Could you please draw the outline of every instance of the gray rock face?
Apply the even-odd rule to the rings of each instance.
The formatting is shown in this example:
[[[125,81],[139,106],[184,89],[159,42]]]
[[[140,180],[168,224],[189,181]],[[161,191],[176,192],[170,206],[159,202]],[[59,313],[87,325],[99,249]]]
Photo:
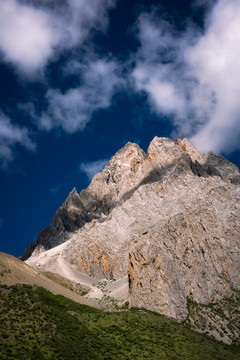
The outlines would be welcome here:
[[[21,258],[24,261],[28,259],[31,255],[36,255],[52,248],[61,244],[66,241],[70,238],[70,234],[83,226],[88,222],[92,221],[98,214],[89,214],[85,209],[81,201],[80,197],[75,188],[70,192],[68,197],[61,207],[57,211],[49,227],[46,228],[41,231],[35,243],[29,245],[25,251]]]
[[[103,278],[119,280],[128,274],[129,300],[131,306],[143,307],[180,320],[187,318],[187,296],[199,303],[205,304],[215,302],[231,295],[231,288],[240,289],[240,174],[238,168],[222,157],[209,153],[201,156],[186,139],[174,141],[166,138],[155,138],[151,142],[146,155],[136,144],[129,143],[114,155],[102,173],[96,175],[87,189],[83,190],[79,195],[73,190],[66,201],[57,212],[50,226],[41,232],[37,241],[24,255],[25,259],[32,253],[28,262],[38,268],[38,249],[44,251],[67,241],[60,256],[73,267],[86,274],[99,279]],[[47,271],[50,257],[46,253],[45,267]]]

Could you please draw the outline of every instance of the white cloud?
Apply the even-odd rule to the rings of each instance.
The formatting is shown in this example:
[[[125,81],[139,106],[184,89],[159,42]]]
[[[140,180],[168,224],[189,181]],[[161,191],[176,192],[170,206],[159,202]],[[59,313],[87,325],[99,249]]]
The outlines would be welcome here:
[[[15,0],[1,0],[0,5],[0,50],[5,61],[13,63],[19,69],[27,74],[33,74],[44,67],[49,59],[55,55],[59,50],[74,47],[72,46],[81,45],[93,29],[104,31],[107,27],[108,22],[107,11],[114,6],[115,0],[90,0],[86,1],[80,0],[68,0],[59,4],[51,0],[44,5],[44,3]]]
[[[183,109],[183,103],[184,99],[180,95],[176,86],[168,80],[166,76],[168,71],[167,66],[146,66],[142,63],[143,64],[139,63],[133,72],[133,76],[135,80],[137,89],[142,91],[146,91],[149,95],[149,99],[155,111],[158,113],[165,112],[163,113],[169,114],[173,113],[177,111],[181,113]]]
[[[14,148],[16,145],[20,145],[30,150],[35,150],[35,145],[31,140],[29,135],[29,131],[25,128],[12,124],[10,120],[7,116],[0,112],[0,162],[3,167],[7,166],[9,161],[13,160],[14,156]]]
[[[67,0],[71,11],[70,20],[71,20],[67,27],[67,31],[69,35],[68,42],[70,39],[70,47],[78,43],[88,36],[89,31],[93,28],[103,31],[107,28],[108,24],[108,20],[107,11],[112,8],[115,4],[117,0],[87,0],[89,1],[81,0]]]
[[[240,104],[239,100],[240,88],[240,26],[240,2],[236,0],[219,0],[209,13],[205,25],[205,30],[203,34],[190,27],[183,33],[176,35],[174,28],[164,21],[159,20],[154,13],[141,15],[138,22],[140,47],[136,56],[136,66],[132,74],[137,90],[145,91],[148,95],[152,110],[160,114],[172,114],[174,118],[174,125],[178,129],[174,132],[176,136],[189,136],[196,147],[201,151],[212,150],[216,152],[231,151],[240,147],[239,139],[240,133]],[[208,3],[202,1],[199,5]]]
[[[52,55],[53,49],[59,40],[59,34],[56,28],[55,22],[46,11],[45,11],[25,5],[15,0],[0,1],[0,48],[4,56],[4,60],[11,62],[16,65],[22,70],[30,73],[45,65],[47,59]]]
[[[119,64],[108,58],[99,59],[95,54],[92,47],[91,36],[94,30],[105,32],[108,26],[108,10],[114,6],[117,0],[63,0],[59,2],[52,0],[0,0],[0,60],[13,64],[21,74],[27,75],[27,80],[34,79],[37,75],[42,74],[49,60],[57,58],[61,51],[74,48],[72,59],[63,71],[63,76],[67,76],[74,71],[74,76],[79,76],[81,85],[75,88],[71,88],[63,92],[56,88],[49,88],[45,95],[46,107],[40,116],[32,103],[18,105],[19,110],[25,112],[35,120],[37,125],[40,129],[49,131],[54,128],[58,127],[69,133],[84,129],[94,111],[110,106],[112,96],[122,81],[119,74]],[[35,147],[30,138],[29,131],[25,128],[12,124],[11,120],[0,113],[0,156],[2,163],[6,163],[14,158],[15,145],[20,144],[31,150]],[[77,52],[84,49],[81,59],[77,59]]]
[[[101,159],[99,160],[87,163],[82,163],[79,168],[79,171],[85,173],[90,181],[91,179],[92,181],[93,176],[100,172],[104,169],[104,167],[108,165],[109,160],[104,159],[104,160]]]
[[[177,67],[179,60],[178,55],[181,39],[175,38],[172,27],[166,21],[162,21],[155,17],[154,12],[149,14],[143,14],[139,17],[138,24],[139,31],[138,36],[141,45],[138,51],[136,59],[136,66],[132,74],[137,90],[144,91],[149,95],[149,100],[154,111],[158,113],[172,114],[176,112],[184,116],[185,100],[181,90],[181,79],[177,77],[180,75]]]
[[[20,72],[33,78],[43,70],[49,60],[57,56],[61,50],[69,49],[73,47],[79,49],[83,46],[85,50],[81,59],[76,59],[76,55],[72,54],[72,59],[63,71],[63,75],[67,76],[71,74],[80,78],[81,86],[68,89],[63,93],[57,88],[49,88],[45,95],[46,109],[39,117],[32,103],[19,105],[19,109],[26,112],[35,120],[40,128],[49,131],[54,128],[58,127],[69,133],[83,130],[95,110],[110,107],[112,96],[122,81],[118,73],[118,64],[110,59],[100,59],[94,55],[91,45],[91,36],[92,30],[105,31],[108,26],[108,10],[114,6],[117,0],[64,0],[58,3],[52,0],[1,0],[0,5],[0,52],[2,59],[15,65]],[[4,147],[6,154],[5,158],[13,157],[13,147],[8,145]],[[27,130],[14,127],[14,129],[28,136]],[[86,39],[88,47],[84,47]]]
[[[187,49],[186,53],[186,57],[191,67],[192,72],[198,81],[198,88],[208,87],[209,91],[212,95],[205,103],[209,109],[208,114],[208,120],[204,126],[198,130],[197,134],[191,140],[204,152],[209,149],[209,144],[213,144],[215,151],[219,152],[223,150],[230,151],[235,147],[240,145],[239,141],[240,129],[240,104],[239,100],[240,88],[240,64],[239,60],[240,56],[240,2],[235,0],[222,1],[218,2],[211,16],[207,30],[204,36],[198,41],[194,47]],[[202,96],[197,93],[197,99],[203,103]]]
[[[59,90],[53,89],[49,89],[46,95],[46,99],[48,104],[47,110],[43,113],[39,121],[40,127],[47,130],[50,130],[55,127],[60,127],[68,133],[72,133],[79,130],[83,130],[85,126],[91,118],[94,111],[106,108],[110,106],[112,96],[116,90],[122,83],[122,82],[118,74],[118,64],[111,60],[96,59],[87,61],[84,65],[78,61],[68,65],[67,72],[68,74],[70,68],[75,68],[75,75],[79,74],[82,79],[82,85],[77,88],[68,89],[64,94]]]
[[[88,120],[88,112],[87,105],[84,101],[84,95],[77,89],[72,89],[68,90],[64,95],[59,90],[49,89],[47,93],[46,98],[48,102],[48,108],[46,113],[44,113],[40,119],[40,127],[50,131],[54,127],[61,127],[67,132],[72,133],[77,130],[82,130],[85,126]]]

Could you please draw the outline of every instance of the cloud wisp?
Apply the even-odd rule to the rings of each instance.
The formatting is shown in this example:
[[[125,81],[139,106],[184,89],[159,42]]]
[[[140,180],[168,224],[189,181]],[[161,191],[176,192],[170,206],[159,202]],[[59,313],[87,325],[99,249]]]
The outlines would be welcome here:
[[[50,189],[50,192],[55,195],[56,194],[59,192],[62,186],[62,184],[59,184],[55,186]]]
[[[46,95],[46,100],[48,105],[46,110],[38,120],[41,129],[50,130],[56,127],[61,128],[66,132],[71,133],[84,129],[86,125],[90,120],[93,113],[97,110],[106,108],[110,106],[112,96],[123,83],[117,62],[109,59],[100,59],[95,57],[94,59],[85,59],[85,62],[71,61],[65,70],[66,75],[67,75],[74,70],[74,75],[81,77],[81,85],[78,87],[69,89],[64,93],[57,89],[49,89]]]
[[[2,167],[6,167],[9,161],[12,161],[14,158],[14,149],[16,145],[20,145],[24,147],[29,150],[34,151],[35,149],[35,145],[32,141],[28,129],[12,124],[11,120],[4,114],[0,111],[0,163]]]
[[[214,5],[215,2],[216,4],[217,0],[193,0],[192,5],[192,6],[194,9],[200,7],[204,7],[209,8]]]
[[[231,151],[240,146],[239,142],[240,134],[240,105],[239,101],[240,87],[239,79],[240,77],[240,30],[239,26],[240,20],[240,2],[235,0],[226,1],[220,0],[210,16],[207,30],[204,36],[191,48],[187,49],[185,56],[188,60],[192,72],[198,81],[193,98],[194,103],[200,101],[201,107],[208,107],[208,121],[198,130],[197,134],[192,137],[192,140],[197,146],[205,151],[209,144],[213,144],[215,151],[219,152],[223,150]],[[204,87],[211,94],[207,102],[203,91]]]
[[[13,65],[19,74],[25,77],[25,81],[41,80],[47,65],[52,60],[57,61],[62,52],[74,48],[64,72],[66,77],[74,70],[74,76],[81,78],[81,86],[67,89],[63,94],[60,89],[48,87],[45,97],[46,108],[41,110],[41,114],[37,114],[34,103],[18,104],[17,108],[32,118],[37,131],[42,130],[49,131],[55,128],[60,128],[69,133],[82,130],[91,118],[94,111],[106,108],[111,105],[111,98],[121,80],[117,71],[118,66],[116,62],[107,58],[100,58],[94,54],[92,34],[93,30],[103,32],[107,30],[108,24],[108,11],[115,6],[116,0],[91,0],[87,1],[65,0],[58,2],[51,0],[41,0],[34,2],[30,0],[2,0],[0,4],[0,60]],[[34,148],[30,132],[26,128],[22,128],[1,113],[0,124],[0,158],[5,165],[14,159],[14,145],[19,144],[30,150]],[[84,47],[83,55],[79,61],[76,54]]]
[[[81,163],[79,169],[79,171],[85,173],[85,174],[90,181],[91,181],[93,177],[104,169],[104,167],[108,165],[109,160],[105,159],[99,159],[99,160],[91,162],[85,163]]]
[[[0,48],[3,55],[3,59],[7,62],[15,64],[22,72],[31,73],[44,66],[47,60],[52,55],[54,46],[61,40],[57,28],[56,21],[52,19],[50,15],[47,11],[24,4],[16,0],[0,1]]]
[[[138,38],[140,42],[140,46],[136,56],[136,66],[132,74],[137,91],[143,91],[147,93],[152,110],[161,115],[171,115],[176,129],[175,136],[188,136],[197,148],[204,152],[210,149],[218,153],[222,151],[229,152],[239,147],[240,125],[240,105],[239,101],[240,85],[238,80],[240,76],[240,30],[239,26],[240,20],[240,3],[236,0],[219,0],[209,13],[206,21],[204,33],[200,33],[190,25],[184,33],[176,33],[172,25],[163,20],[159,21],[154,12],[141,14],[138,21]]]
[[[50,0],[46,4],[39,2],[13,0],[3,1],[0,2],[0,51],[4,60],[13,64],[19,70],[25,74],[34,76],[46,66],[47,62],[62,50],[81,45],[90,34],[92,29],[104,31],[107,27],[108,23],[108,10],[114,6],[116,0],[91,0],[87,1],[67,0],[58,3]]]

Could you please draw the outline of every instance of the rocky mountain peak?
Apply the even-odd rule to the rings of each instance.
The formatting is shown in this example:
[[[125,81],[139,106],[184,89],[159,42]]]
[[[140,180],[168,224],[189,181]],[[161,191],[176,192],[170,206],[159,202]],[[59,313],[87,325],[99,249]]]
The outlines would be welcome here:
[[[95,219],[104,220],[116,206],[120,206],[133,195],[138,188],[145,184],[149,184],[163,181],[164,178],[172,179],[189,174],[190,176],[207,177],[217,176],[224,180],[236,184],[240,184],[240,176],[238,168],[221,156],[217,156],[212,152],[202,155],[195,149],[187,139],[172,140],[168,138],[160,137],[156,137],[151,141],[146,154],[137,144],[129,142],[110,159],[108,166],[105,167],[102,172],[95,175],[88,188],[83,190],[79,194],[74,186],[66,200],[58,210],[52,222],[49,227],[41,232],[36,242],[29,247],[23,255],[23,259],[26,259],[36,247],[46,250],[60,244],[69,238],[68,234],[75,231]]]
[[[117,284],[114,294],[116,299],[128,300],[131,306],[144,307],[180,320],[186,319],[188,315],[187,297],[200,304],[213,303],[232,295],[232,288],[240,290],[240,186],[240,174],[238,168],[222,157],[211,153],[201,155],[186,139],[176,140],[154,137],[146,153],[135,144],[129,143],[116,153],[102,172],[94,176],[90,185],[79,193],[74,188],[64,203],[58,210],[50,226],[41,232],[35,244],[30,246],[23,257],[29,264],[38,268],[58,273],[69,266],[65,276],[69,276],[70,268],[94,279],[104,279],[108,282],[114,281],[121,286],[122,299]],[[59,263],[65,265],[59,268]]]
[[[78,214],[80,209],[80,211],[83,211],[83,207],[78,193],[75,187],[74,187],[72,191],[69,194],[66,200],[63,204],[62,207],[66,209],[66,210],[74,213],[74,211],[77,211]]]
[[[131,185],[136,182],[136,174],[141,167],[146,157],[146,155],[142,149],[136,144],[129,142],[113,156],[110,160],[109,165],[105,168],[101,174],[97,174],[93,179],[88,189],[89,190],[94,193],[96,190],[99,194],[100,188],[104,187],[103,192],[103,196],[108,192],[115,192],[114,196],[115,195],[123,194]]]
[[[178,144],[182,149],[185,152],[189,155],[192,161],[193,162],[197,161],[201,162],[202,160],[202,156],[193,146],[189,141],[188,139],[184,138],[183,140],[179,139],[177,141]]]

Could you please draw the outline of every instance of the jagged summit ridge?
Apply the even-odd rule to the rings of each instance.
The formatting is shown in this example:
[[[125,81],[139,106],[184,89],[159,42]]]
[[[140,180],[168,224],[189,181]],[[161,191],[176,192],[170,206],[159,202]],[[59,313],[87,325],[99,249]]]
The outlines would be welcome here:
[[[74,189],[66,201],[58,210],[50,226],[46,231],[48,236],[44,238],[40,233],[39,238],[34,246],[42,251],[55,247],[60,243],[66,242],[61,251],[52,252],[50,256],[46,251],[38,255],[36,250],[29,259],[28,263],[38,268],[54,271],[56,262],[62,259],[75,269],[97,279],[126,279],[129,301],[132,306],[144,307],[181,320],[187,317],[187,297],[191,297],[194,301],[206,304],[231,295],[231,287],[239,289],[240,266],[239,262],[240,252],[240,176],[238,168],[223,158],[211,153],[200,155],[186,139],[174,141],[166,138],[155,137],[150,144],[146,154],[137,145],[129,143],[115,154],[103,171],[95,176],[88,188],[78,193]]]
[[[169,174],[178,176],[182,171],[186,174],[189,172],[197,176],[209,177],[210,176],[218,176],[225,180],[229,180],[233,183],[240,184],[240,179],[239,172],[236,166],[230,163],[225,159],[210,153],[203,155],[196,151],[187,139],[174,141],[167,138],[161,138],[155,137],[150,144],[146,155],[138,145],[129,142],[112,157],[109,163],[101,173],[96,175],[87,189],[83,190],[78,194],[75,187],[70,193],[67,199],[58,210],[50,226],[42,231],[34,244],[31,244],[22,256],[23,260],[27,259],[33,252],[37,253],[58,245],[69,238],[68,234],[73,232],[94,219],[100,219],[103,215],[108,215],[111,210],[118,204],[122,203],[134,192],[136,188],[147,182],[158,181]]]

